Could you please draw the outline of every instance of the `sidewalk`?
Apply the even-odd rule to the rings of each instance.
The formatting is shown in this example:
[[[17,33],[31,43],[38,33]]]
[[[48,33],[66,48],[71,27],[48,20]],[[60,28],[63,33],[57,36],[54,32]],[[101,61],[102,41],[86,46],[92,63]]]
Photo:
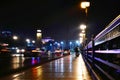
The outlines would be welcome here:
[[[20,73],[15,74],[1,78],[0,79],[1,80],[92,80],[88,71],[86,68],[86,67],[81,55],[79,57],[75,58],[74,55],[70,55],[70,56],[63,57],[59,59],[46,63],[37,67],[34,67],[26,70]]]

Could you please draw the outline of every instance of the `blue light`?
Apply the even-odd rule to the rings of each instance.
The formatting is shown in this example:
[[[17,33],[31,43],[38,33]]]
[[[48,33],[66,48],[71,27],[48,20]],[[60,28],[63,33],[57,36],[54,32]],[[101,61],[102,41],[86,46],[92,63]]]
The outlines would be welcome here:
[[[52,44],[49,45],[52,46]]]
[[[76,44],[79,44],[79,41],[76,41]]]
[[[56,41],[55,44],[58,44]]]
[[[63,40],[62,42],[61,40],[61,44],[64,44]]]
[[[73,42],[70,42],[70,46],[72,43]]]

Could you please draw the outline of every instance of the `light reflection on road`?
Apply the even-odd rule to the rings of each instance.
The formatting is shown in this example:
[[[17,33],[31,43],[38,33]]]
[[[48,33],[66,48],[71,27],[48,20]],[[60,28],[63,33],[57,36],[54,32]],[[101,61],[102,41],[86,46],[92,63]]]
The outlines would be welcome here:
[[[22,68],[23,69],[29,68],[36,65],[39,65],[53,59],[54,60],[56,58],[58,58],[62,56],[57,56],[57,57],[53,55],[54,56],[48,57],[43,55],[42,57],[25,57],[21,54],[16,54],[12,55],[12,57],[3,57],[5,58],[1,57],[3,58],[0,57],[0,64],[1,64],[0,68],[1,66],[0,71],[0,76],[2,76],[6,74],[7,73],[11,73],[11,69],[13,73],[14,71],[18,70],[17,71],[19,70],[20,72]],[[60,61],[58,61],[57,64],[57,65],[62,66],[65,66],[62,64],[63,65],[58,64]],[[62,67],[63,69],[62,70],[64,71],[64,68]]]
[[[12,56],[11,58],[5,57],[0,58],[0,64],[1,66],[0,71],[0,75],[2,75],[3,73],[7,73],[6,72],[11,70],[14,69],[14,70],[20,68],[29,67],[40,63],[41,60],[40,57],[28,57],[20,56],[16,55],[18,56]]]
[[[24,67],[24,62],[25,58],[21,56],[20,57],[16,56],[18,57],[13,57],[11,61],[13,69],[16,69],[20,67]]]

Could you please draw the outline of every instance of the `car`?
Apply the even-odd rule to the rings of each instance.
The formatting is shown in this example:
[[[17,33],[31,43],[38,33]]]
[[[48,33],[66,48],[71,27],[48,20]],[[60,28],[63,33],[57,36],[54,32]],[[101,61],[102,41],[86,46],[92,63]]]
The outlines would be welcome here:
[[[62,50],[60,49],[56,49],[55,52],[55,56],[61,56],[62,52]]]
[[[41,55],[40,51],[35,49],[36,50],[31,50],[27,51],[24,53],[24,57],[37,57]]]
[[[11,52],[10,48],[7,47],[9,46],[6,46],[0,45],[0,57],[11,57]]]
[[[11,51],[9,47],[8,46],[8,45],[3,44],[1,45],[0,43],[0,53],[11,53]]]
[[[70,50],[68,49],[64,49],[63,54],[64,55],[69,55],[70,54]]]

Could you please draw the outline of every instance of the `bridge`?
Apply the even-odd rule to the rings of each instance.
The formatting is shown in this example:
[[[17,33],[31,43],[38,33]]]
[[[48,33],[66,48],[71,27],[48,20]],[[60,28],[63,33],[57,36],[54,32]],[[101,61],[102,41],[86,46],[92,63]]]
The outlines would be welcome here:
[[[73,54],[63,57],[60,58],[53,61],[48,62],[44,64],[36,66],[33,67],[20,72],[5,76],[0,78],[0,80],[119,80],[120,78],[120,15],[114,19],[107,27],[96,36],[92,38],[92,39],[85,47],[81,53],[79,57],[75,57],[75,55]]]
[[[104,80],[118,80],[120,77],[120,43],[119,45],[120,41],[120,15],[114,19],[107,27],[96,36],[92,38],[91,42],[88,43],[85,48],[85,52],[83,53],[85,60],[86,63],[90,70],[90,72],[95,73],[96,71],[96,73],[104,78]],[[96,74],[95,75],[96,77]]]

